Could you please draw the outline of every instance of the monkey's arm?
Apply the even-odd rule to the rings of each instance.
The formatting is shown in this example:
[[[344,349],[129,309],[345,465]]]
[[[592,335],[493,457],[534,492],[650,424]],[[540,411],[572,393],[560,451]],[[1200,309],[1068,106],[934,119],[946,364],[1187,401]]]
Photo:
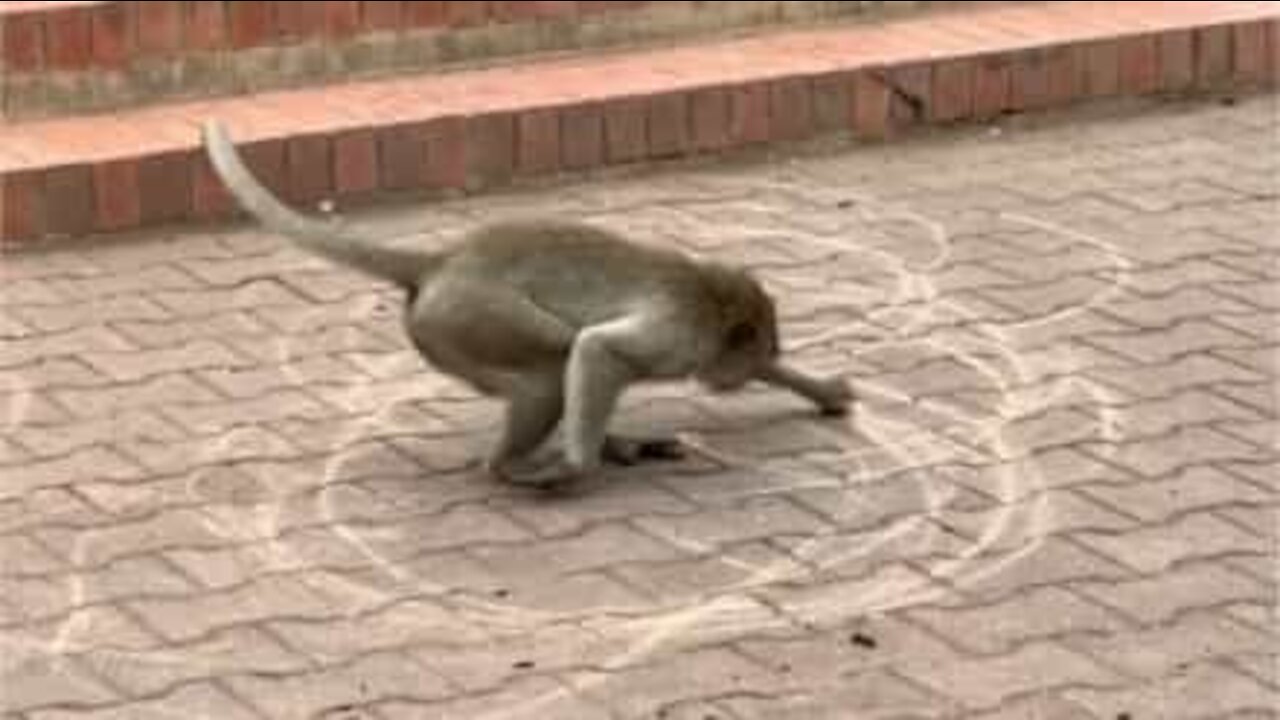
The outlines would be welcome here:
[[[779,362],[775,362],[766,368],[759,379],[769,384],[787,389],[815,403],[825,415],[844,415],[854,397],[852,391],[844,379],[839,377],[817,378]]]

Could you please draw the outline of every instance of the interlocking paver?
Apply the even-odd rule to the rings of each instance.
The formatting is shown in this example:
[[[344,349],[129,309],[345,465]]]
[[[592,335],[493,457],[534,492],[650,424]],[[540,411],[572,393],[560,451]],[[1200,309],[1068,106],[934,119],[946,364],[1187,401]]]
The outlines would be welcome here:
[[[73,384],[65,387],[55,386],[50,393],[51,397],[77,417],[88,418],[112,417],[125,411],[144,408],[170,407],[191,403],[212,402],[220,399],[218,393],[191,376],[180,374],[168,374],[142,380],[135,383],[98,383],[92,386],[80,387]]]
[[[383,519],[372,528],[369,543],[383,556],[394,561],[422,554],[471,546],[492,545],[500,546],[520,544],[530,538],[530,533],[501,514],[482,506],[460,505],[439,512],[408,515],[402,520]],[[494,551],[491,556],[501,555],[500,549]],[[589,545],[592,540],[588,539],[582,542]],[[574,552],[566,547],[568,553]]]
[[[1134,268],[1128,276],[1128,285],[1134,292],[1146,295],[1167,295],[1178,290],[1219,283],[1228,283],[1246,281],[1250,276],[1245,269],[1238,270],[1225,265],[1219,260],[1210,255],[1202,257],[1193,257],[1158,265],[1144,265]]]
[[[566,624],[530,631],[510,631],[479,627],[467,628],[466,632],[477,632],[483,641],[463,646],[451,639],[443,643],[426,641],[406,649],[417,661],[474,694],[490,693],[526,675],[543,675],[599,666],[613,658],[613,642],[590,629]],[[448,628],[439,628],[446,631],[436,636],[437,641],[448,636]]]
[[[1227,603],[1270,600],[1274,594],[1264,583],[1241,572],[1232,569],[1217,558],[1184,563],[1174,572],[1118,582],[1097,582],[1090,579],[1077,585],[1078,590],[1095,601],[1117,609],[1147,625],[1168,621],[1186,612]]]
[[[53,358],[78,356],[87,358],[106,353],[127,353],[131,348],[130,344],[116,332],[100,325],[78,326],[63,332],[46,335],[36,335],[7,340],[0,348],[0,368],[8,373],[17,371],[28,372],[26,366],[40,363],[46,358]]]
[[[1256,308],[1272,312],[1280,311],[1280,292],[1273,281],[1261,281],[1257,282],[1223,283],[1215,286],[1216,291],[1251,305]],[[1256,263],[1250,263],[1251,267],[1266,266],[1270,263],[1274,263],[1274,255],[1259,257]]]
[[[1237,655],[1231,658],[1230,663],[1244,673],[1248,675],[1273,691],[1277,689],[1276,675],[1275,654],[1273,649],[1269,648],[1265,651],[1242,655]],[[1274,712],[1274,707],[1267,712]]]
[[[1214,393],[1215,387],[1179,392],[1171,397],[1124,405],[1123,416],[1120,421],[1123,431],[1132,436],[1155,437],[1165,435],[1179,427],[1195,424],[1211,424],[1217,427],[1228,427],[1237,421],[1256,422],[1265,422],[1263,413]]]
[[[1252,98],[1233,105],[1144,108],[1122,117],[1017,122],[999,135],[969,134],[720,167],[678,169],[368,213],[367,225],[403,237],[428,226],[433,243],[479,219],[557,210],[759,268],[778,300],[797,364],[847,374],[865,401],[852,418],[819,421],[801,402],[766,389],[716,399],[682,387],[640,392],[624,401],[619,420],[630,432],[681,432],[695,448],[686,462],[616,471],[577,497],[544,498],[485,479],[475,463],[490,445],[500,411],[461,384],[430,371],[399,335],[396,294],[252,228],[6,256],[0,318],[0,643],[0,711],[28,718],[184,717],[519,718],[973,718],[1260,717],[1274,707],[1276,487],[1276,201],[1275,98]]]
[[[211,591],[185,598],[141,599],[131,601],[127,606],[168,639],[175,642],[198,640],[207,635],[240,625],[277,619],[298,617],[315,619],[337,617],[340,613],[297,578],[275,575],[254,577],[247,583],[224,590]]]
[[[57,424],[42,424],[26,423],[17,425],[12,431],[11,438],[34,457],[51,458],[67,455],[75,451],[95,446],[113,445],[125,440],[173,443],[186,439],[186,434],[153,411],[127,410],[110,416]]]
[[[1263,553],[1254,554],[1235,554],[1224,559],[1227,566],[1247,576],[1258,580],[1274,592],[1277,588],[1277,581],[1274,577],[1269,564],[1270,557]],[[1265,533],[1257,536],[1265,542],[1270,542],[1274,533]]]
[[[1030,588],[1090,581],[1112,582],[1128,576],[1129,572],[1115,561],[1088,551],[1068,538],[1047,538],[1024,547],[989,556],[986,561],[993,569],[985,572],[981,569],[964,579],[962,586],[965,593],[988,602],[1004,598]]]
[[[1145,328],[1133,333],[1093,336],[1090,341],[1106,349],[1147,365],[1165,362],[1194,353],[1220,349],[1237,349],[1253,347],[1259,343],[1258,339],[1245,334],[1230,330],[1210,321],[1192,319],[1157,328]]]
[[[1236,622],[1220,613],[1194,612],[1170,624],[1163,624],[1131,632],[1074,638],[1068,642],[1085,654],[1104,659],[1109,664],[1137,677],[1155,679],[1165,677],[1198,662],[1272,650],[1276,641],[1275,632],[1262,632]]]
[[[17,712],[55,704],[98,704],[119,702],[118,695],[84,669],[84,664],[75,658],[43,653],[39,648],[6,650],[4,662],[0,667],[4,680],[4,691],[1,695],[8,711]]]
[[[572,720],[612,720],[617,717],[609,714],[607,708],[580,698],[569,685],[545,677],[520,677],[511,681],[498,690],[480,694],[469,694],[441,702],[416,702],[407,698],[386,698],[377,705],[378,716],[393,720],[414,720],[425,717],[452,718],[486,717],[511,712],[511,708],[527,708],[528,714]]]
[[[119,662],[122,657],[135,657],[145,663],[152,653],[162,653],[163,642],[158,635],[147,628],[133,615],[117,605],[100,604],[80,607],[67,614],[29,619],[20,626],[14,625],[5,630],[6,642],[29,649],[40,647],[52,647],[83,662],[84,666],[105,682],[115,683],[97,660],[104,658],[109,662]],[[92,638],[92,642],[82,642],[86,638]]]
[[[829,526],[826,521],[794,504],[778,498],[763,498],[745,501],[733,509],[706,510],[696,514],[641,518],[635,522],[642,529],[659,538],[676,538],[676,542],[696,547],[706,553],[721,545],[781,535],[798,535],[805,536],[825,533]]]
[[[69,527],[89,527],[105,521],[109,518],[102,510],[91,505],[83,496],[64,487],[52,487],[27,492],[22,495],[0,499],[0,532],[6,535],[44,526]]]
[[[772,672],[739,654],[721,647],[676,655],[659,664],[624,669],[616,672],[576,677],[584,696],[614,710],[622,718],[637,718],[656,715],[662,708],[685,699],[700,698],[713,698],[738,692],[769,693],[785,687],[793,678]]]
[[[1058,447],[1011,461],[951,474],[952,480],[1009,503],[1017,502],[1046,490],[1061,489],[1099,484],[1121,484],[1132,482],[1135,477],[1132,472],[1126,471],[1096,459],[1076,447]],[[1033,477],[1036,482],[1010,482],[1025,477]]]
[[[1127,623],[1113,612],[1059,587],[1041,587],[991,604],[927,607],[911,612],[910,616],[942,635],[956,638],[956,642],[973,652],[988,655],[1004,653],[1035,640],[1072,635],[1091,636],[1098,633],[1115,632],[1121,637]]]
[[[1237,314],[1216,316],[1215,320],[1233,330],[1243,332],[1259,339],[1261,344],[1274,343],[1278,333],[1277,318],[1280,314],[1276,312],[1249,312]],[[1218,351],[1236,355],[1250,352],[1249,350]],[[1262,352],[1262,348],[1251,352]],[[1258,366],[1263,367],[1271,368],[1267,366]]]
[[[1180,391],[1205,385],[1224,385],[1227,392],[1232,384],[1256,383],[1266,380],[1266,376],[1255,370],[1210,354],[1195,353],[1153,366],[1117,366],[1086,369],[1085,374],[1125,397],[1152,399],[1166,398]],[[1267,401],[1266,396],[1258,397],[1247,391],[1245,397],[1251,397],[1254,403]]]
[[[1106,555],[1117,559],[1145,574],[1159,573],[1175,564],[1227,554],[1265,554],[1269,546],[1267,542],[1209,513],[1195,513],[1171,521],[1167,524],[1146,526],[1130,532],[1107,534],[1087,532],[1077,536],[1080,542]]]
[[[496,499],[490,503],[499,508],[509,517],[520,524],[532,528],[542,537],[560,537],[585,531],[588,525],[633,517],[674,516],[694,513],[698,507],[674,493],[654,484],[629,484],[618,483],[605,486],[571,508],[551,503],[531,504],[519,497]]]
[[[148,652],[124,652],[122,648],[89,649],[82,657],[85,663],[102,677],[132,696],[151,696],[161,694],[181,695],[181,689],[202,680],[212,680],[236,674],[259,674],[281,676],[306,670],[312,665],[305,657],[283,645],[279,640],[257,627],[248,625],[233,627],[190,643],[150,648]]]
[[[113,480],[123,481],[138,480],[145,476],[138,466],[117,452],[102,447],[90,447],[46,460],[36,460],[23,466],[0,468],[0,499],[6,499],[23,497],[38,489],[71,485],[78,479]]]
[[[304,391],[295,389],[285,389],[261,396],[224,403],[193,404],[174,408],[168,411],[169,415],[192,433],[208,435],[221,432],[237,426],[264,424],[283,419],[292,418],[314,419],[333,414],[332,410]]]
[[[44,282],[54,291],[64,298],[88,301],[140,296],[153,301],[152,293],[190,290],[199,286],[198,280],[180,269],[169,264],[158,264],[122,272],[125,268],[108,269],[96,268],[91,273],[72,273],[52,274]],[[108,258],[116,257],[128,250],[121,248],[120,252],[113,252]],[[187,252],[196,253],[199,249],[193,244]],[[148,243],[149,248],[155,245]]]
[[[213,684],[201,682],[193,682],[181,686],[165,694],[132,702],[109,704],[91,709],[64,710],[60,709],[42,710],[31,713],[29,717],[44,720],[82,720],[90,717],[96,720],[166,720],[176,717],[194,716],[205,718],[225,718],[229,720],[256,720],[259,716],[255,710]]]
[[[1276,400],[1269,396],[1269,388],[1274,388],[1274,381],[1266,381],[1266,382],[1222,384],[1214,388],[1216,392],[1240,404],[1256,409],[1269,416],[1273,416],[1277,407]]]
[[[1275,690],[1265,687],[1256,680],[1222,663],[1198,663],[1180,672],[1172,673],[1153,682],[1135,684],[1130,688],[1115,690],[1082,689],[1069,692],[1068,696],[1086,707],[1098,717],[1117,717],[1121,714],[1135,713],[1144,708],[1163,718],[1174,720],[1194,718],[1224,717],[1233,712],[1258,711],[1273,713],[1280,696]]]
[[[304,304],[304,300],[278,282],[262,280],[225,288],[216,286],[198,286],[192,290],[162,291],[152,293],[152,297],[158,302],[180,316],[200,318],[230,310],[256,310],[260,312],[265,308],[294,307]]]
[[[997,706],[1006,700],[1030,692],[1054,690],[1073,685],[1104,686],[1121,683],[1114,674],[1083,655],[1064,649],[1054,643],[1039,643],[1025,646],[1007,654],[987,659],[972,659],[930,667],[917,671],[907,670],[909,677],[941,694],[955,698],[968,709],[984,710]]]
[[[138,295],[120,295],[91,302],[63,303],[48,305],[34,305],[14,308],[12,312],[20,320],[39,333],[48,333],[64,331],[80,325],[90,325],[108,322],[119,323],[162,320],[168,317],[168,312],[148,298]]]
[[[973,538],[980,538],[991,527],[1001,511],[1025,514],[1036,519],[1036,538],[1091,532],[1110,534],[1133,529],[1134,523],[1119,513],[1070,490],[1049,490],[1017,502],[1007,504],[996,510],[989,509],[977,512],[956,511],[946,518],[947,527]],[[1022,533],[1011,532],[987,541],[984,549],[989,552],[1013,551],[1035,542]]]
[[[196,485],[208,483],[193,478],[227,463],[236,463],[248,460],[297,457],[299,453],[290,442],[266,429],[251,425],[242,425],[194,437],[171,441],[157,440],[153,438],[122,437],[114,439],[114,447],[144,465],[153,472],[165,476],[186,474],[188,494],[192,494]]]
[[[1269,458],[1269,452],[1210,427],[1198,426],[1182,426],[1164,435],[1132,442],[1118,446],[1091,444],[1090,449],[1099,457],[1123,467],[1131,469],[1149,478],[1163,477],[1192,466],[1208,463],[1235,461],[1260,461]]]
[[[6,439],[0,439],[0,466],[15,465],[28,460],[33,454],[19,446],[16,442]]]
[[[1213,467],[1200,466],[1188,469],[1176,475],[1155,481],[1119,486],[1096,486],[1085,488],[1083,492],[1118,511],[1138,518],[1147,523],[1165,524],[1179,516],[1206,508],[1227,508],[1231,509],[1250,508],[1269,501],[1268,496],[1256,487],[1234,478],[1229,474]]]
[[[139,346],[147,348],[161,348],[178,346],[212,336],[226,338],[250,335],[264,335],[268,326],[248,312],[233,311],[226,313],[220,313],[197,319],[184,319],[161,321],[120,319],[111,321],[114,328]]]
[[[290,674],[281,678],[247,675],[231,677],[227,681],[228,686],[269,717],[315,717],[329,712],[341,717],[342,712],[351,712],[382,699],[392,698],[420,702],[435,700],[448,696],[452,690],[446,682],[402,653],[386,652],[362,656],[344,665],[328,667],[318,672]]]
[[[65,621],[67,615],[77,604],[67,577],[41,576],[31,577],[11,577],[5,579],[6,602],[8,607],[26,623],[35,621],[42,622],[53,620]],[[9,639],[12,644],[20,644],[21,640]]]
[[[323,663],[341,662],[346,657],[369,654],[393,649],[425,646],[424,655],[434,649],[442,655],[449,655],[449,645],[459,640],[474,640],[485,636],[483,629],[461,622],[443,605],[434,602],[410,600],[383,608],[378,608],[349,618],[335,618],[330,621],[293,620],[285,619],[269,623],[270,629],[290,647]]]
[[[1263,538],[1273,538],[1280,527],[1280,505],[1272,502],[1265,505],[1235,506],[1219,509],[1218,515],[1225,518]]]
[[[77,594],[79,603],[89,605],[116,603],[143,597],[183,597],[190,596],[196,585],[167,563],[153,556],[125,558],[85,570],[64,580],[70,586],[73,582],[81,588]]]
[[[127,383],[169,374],[184,373],[202,369],[224,367],[243,367],[249,364],[248,360],[239,356],[222,343],[209,338],[205,338],[170,348],[153,348],[142,352],[134,350],[97,352],[87,357],[87,362],[95,369],[114,380]]]
[[[16,535],[8,538],[0,547],[0,577],[44,575],[52,574],[63,569],[64,561],[55,555],[44,545],[28,536]]]
[[[549,571],[563,573],[588,571],[619,563],[671,559],[679,556],[675,547],[650,534],[646,534],[622,522],[587,527],[581,534],[530,544],[517,542],[509,544],[478,546],[473,553],[500,574],[515,576]]]
[[[722,702],[733,711],[733,720],[770,720],[778,718],[805,718],[813,720],[839,720],[853,714],[858,717],[892,717],[937,718],[946,717],[950,710],[944,698],[889,672],[881,670],[871,670],[842,678],[838,685],[818,693],[779,694],[770,696],[750,693],[730,697]]]

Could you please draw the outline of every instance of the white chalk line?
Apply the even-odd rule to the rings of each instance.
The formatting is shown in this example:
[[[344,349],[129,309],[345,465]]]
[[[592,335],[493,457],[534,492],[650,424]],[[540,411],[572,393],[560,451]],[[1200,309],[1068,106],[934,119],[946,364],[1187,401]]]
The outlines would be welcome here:
[[[948,579],[957,586],[976,581],[996,573],[1028,556],[1038,548],[1051,508],[1043,491],[1046,483],[1035,465],[1031,477],[1015,475],[1011,461],[1020,455],[1009,445],[1001,431],[1010,421],[1040,411],[1045,405],[1010,404],[1010,384],[1002,371],[992,366],[988,361],[956,345],[929,339],[927,343],[947,352],[991,380],[1003,399],[997,415],[986,423],[973,423],[973,431],[987,437],[1000,464],[998,498],[1005,501],[997,512],[995,522],[988,522],[982,535],[954,560],[943,561],[930,568],[931,577]],[[877,612],[929,601],[948,591],[944,587],[924,586],[915,588],[881,587],[861,599],[842,597],[840,612],[844,615]],[[660,621],[644,643],[626,655],[630,661],[657,650],[663,641],[704,620],[708,614],[717,612],[720,594],[712,604],[690,605]],[[1001,330],[983,329],[996,337],[984,338],[986,345],[1006,360],[1018,385],[1025,385],[1036,374],[1012,349],[1013,345],[1005,333],[1030,326],[1030,322]],[[973,569],[971,562],[1006,537],[1021,532],[1030,535],[1030,541],[992,561]],[[909,450],[895,434],[875,432],[876,422],[863,419],[857,427],[877,441],[880,448],[899,454],[904,460],[910,460]],[[763,568],[749,581],[735,585],[735,589],[773,581],[786,574],[783,570]],[[1122,254],[1098,239],[1094,245],[1104,248],[1121,269],[1122,279],[1130,268]],[[922,310],[898,332],[908,334],[930,312]],[[1067,383],[1057,383],[1042,400],[1051,402],[1067,390]],[[927,495],[927,517],[936,517],[943,505]],[[1044,324],[1066,318],[1072,310],[1065,310],[1034,321]],[[700,543],[688,542],[684,545],[701,554],[715,549]],[[935,302],[937,295],[926,281],[920,295]],[[1096,306],[1107,299],[1101,295],[1087,299],[1083,306]],[[909,295],[910,283],[899,282],[899,298]],[[1033,498],[1032,504],[1010,502],[1019,496]],[[957,411],[956,421],[972,423],[973,419]],[[1018,493],[1019,486],[1036,485],[1032,493]],[[835,560],[824,558],[827,563],[846,561],[847,555],[837,554]],[[797,344],[802,348],[820,344],[812,340]],[[882,537],[891,540],[898,536],[892,529]],[[824,335],[820,342],[830,342],[832,335]],[[1103,422],[1103,427],[1115,429],[1115,424]],[[908,533],[915,527],[907,527],[898,534]],[[945,253],[940,253],[939,265],[945,261]],[[594,685],[607,680],[603,678],[589,684]],[[1085,391],[1097,391],[1086,384]],[[585,689],[580,682],[574,690]],[[719,459],[730,460],[723,452]],[[749,460],[739,465],[752,466]],[[796,554],[805,557],[803,549]]]
[[[917,272],[886,250],[860,247],[848,241],[806,234],[802,239],[843,255],[859,254],[876,259],[895,272],[895,291],[884,312],[907,306],[913,308],[907,321],[894,323],[896,337],[883,338],[879,343],[917,344],[958,360],[989,381],[1002,398],[1009,398],[1011,386],[1026,386],[1037,376],[1033,368],[1017,356],[1011,337],[1020,329],[1059,321],[1103,303],[1124,289],[1131,266],[1114,245],[1035,218],[1008,214],[1004,218],[1069,236],[1102,249],[1118,265],[1117,282],[1081,304],[1025,321],[994,325],[958,303],[938,300],[939,294],[925,274],[945,265],[950,255],[949,239],[941,225],[902,208],[894,208],[895,217],[912,219],[925,228],[939,252]],[[335,513],[330,493],[321,492],[317,501],[324,525],[394,579],[464,615],[474,626],[507,633],[558,622],[600,620],[633,614],[634,608],[594,608],[588,611],[544,611],[481,598],[449,596],[449,587],[431,582],[381,555]],[[794,562],[761,567],[734,558],[729,564],[749,575],[744,580],[689,599],[654,604],[647,617],[629,619],[637,640],[607,666],[625,667],[659,651],[671,638],[721,612],[734,609],[744,592],[794,578]],[[931,566],[930,577],[962,585],[996,573],[1036,549],[1036,529],[1043,527],[1043,514],[1050,511],[1044,493],[1033,493],[1038,498],[1028,510],[1024,503],[1003,503],[982,533],[959,555]],[[944,415],[991,447],[991,455],[1003,464],[996,490],[999,501],[1028,496],[1026,484],[1045,486],[1039,474],[1016,476],[1009,461],[1020,456],[1000,434],[1009,421],[1050,406],[1074,387],[1099,400],[1100,412],[1115,413],[1115,404],[1103,388],[1069,377],[1047,387],[1034,403],[1023,396],[1015,406],[1003,400],[995,416],[987,419],[936,403],[926,411]],[[859,456],[886,452],[899,459],[902,467],[912,467],[918,453],[931,447],[935,432],[902,433],[899,424],[863,409],[847,428],[873,440],[872,449],[841,455],[843,460],[859,463]],[[819,568],[873,555],[875,549],[915,532],[923,521],[941,516],[948,500],[929,490],[922,492],[925,512],[892,524],[865,546],[828,553],[823,544],[829,537],[814,537],[794,551],[799,559],[820,560]],[[905,337],[946,310],[971,319],[982,338],[968,338],[1005,361],[1002,369],[953,341]],[[838,612],[845,617],[926,602],[946,589],[929,583],[916,588],[892,587],[857,598],[843,597]],[[45,648],[54,656],[92,646],[77,638],[87,627],[87,619],[74,610]],[[813,477],[731,453],[717,452],[718,459],[730,467],[764,467],[796,482],[768,491],[780,493],[813,485]],[[249,521],[256,538],[277,538],[283,502],[260,508]],[[384,592],[334,573],[325,576],[360,598],[359,608],[374,607],[388,598]],[[1029,534],[1033,541],[978,568],[972,562],[1008,535]],[[362,437],[364,430],[381,426],[394,401],[381,411],[352,422],[340,445],[345,447]],[[793,352],[833,344],[854,334],[849,328],[836,328],[793,343]],[[855,383],[858,391],[908,405],[914,398],[895,387],[863,381]],[[279,560],[304,563],[307,559],[286,542],[273,541],[250,546]],[[716,548],[686,537],[670,536],[664,539],[687,552],[704,557]],[[552,696],[488,718],[515,717],[558,701],[560,690]],[[211,530],[229,538],[243,537],[244,529],[211,520]],[[81,605],[87,595],[78,572],[71,582],[72,606]],[[190,656],[147,653],[148,661],[191,663]],[[876,217],[874,197],[861,196],[857,208],[864,217]],[[326,469],[323,484],[328,485],[345,457],[338,454]],[[79,538],[72,549],[74,567],[84,563],[86,550]],[[833,485],[856,491],[857,479]],[[141,661],[140,653],[121,651],[119,655]],[[1116,422],[1103,422],[1104,432],[1115,432]],[[355,385],[348,392],[359,394],[363,387]],[[280,347],[280,359],[287,357],[287,347]],[[829,536],[841,537],[837,527]]]

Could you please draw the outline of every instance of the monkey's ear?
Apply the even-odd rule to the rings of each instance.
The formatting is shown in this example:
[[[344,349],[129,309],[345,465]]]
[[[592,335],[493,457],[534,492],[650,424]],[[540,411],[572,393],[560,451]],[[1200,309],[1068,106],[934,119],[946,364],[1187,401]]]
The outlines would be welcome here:
[[[733,350],[745,348],[756,341],[757,335],[757,328],[755,324],[747,321],[739,321],[730,327],[726,337],[726,344],[728,348]]]

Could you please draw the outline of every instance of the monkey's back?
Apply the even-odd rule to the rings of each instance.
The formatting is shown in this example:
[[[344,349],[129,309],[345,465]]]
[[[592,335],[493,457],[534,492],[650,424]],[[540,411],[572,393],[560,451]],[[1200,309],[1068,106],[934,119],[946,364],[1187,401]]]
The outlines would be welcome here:
[[[650,305],[667,299],[674,305],[697,304],[699,274],[692,258],[673,250],[639,244],[602,228],[575,222],[535,220],[499,223],[474,231],[459,245],[441,271],[447,275],[487,283],[497,283],[524,296],[555,315],[578,326],[598,323],[631,311],[640,303]]]

